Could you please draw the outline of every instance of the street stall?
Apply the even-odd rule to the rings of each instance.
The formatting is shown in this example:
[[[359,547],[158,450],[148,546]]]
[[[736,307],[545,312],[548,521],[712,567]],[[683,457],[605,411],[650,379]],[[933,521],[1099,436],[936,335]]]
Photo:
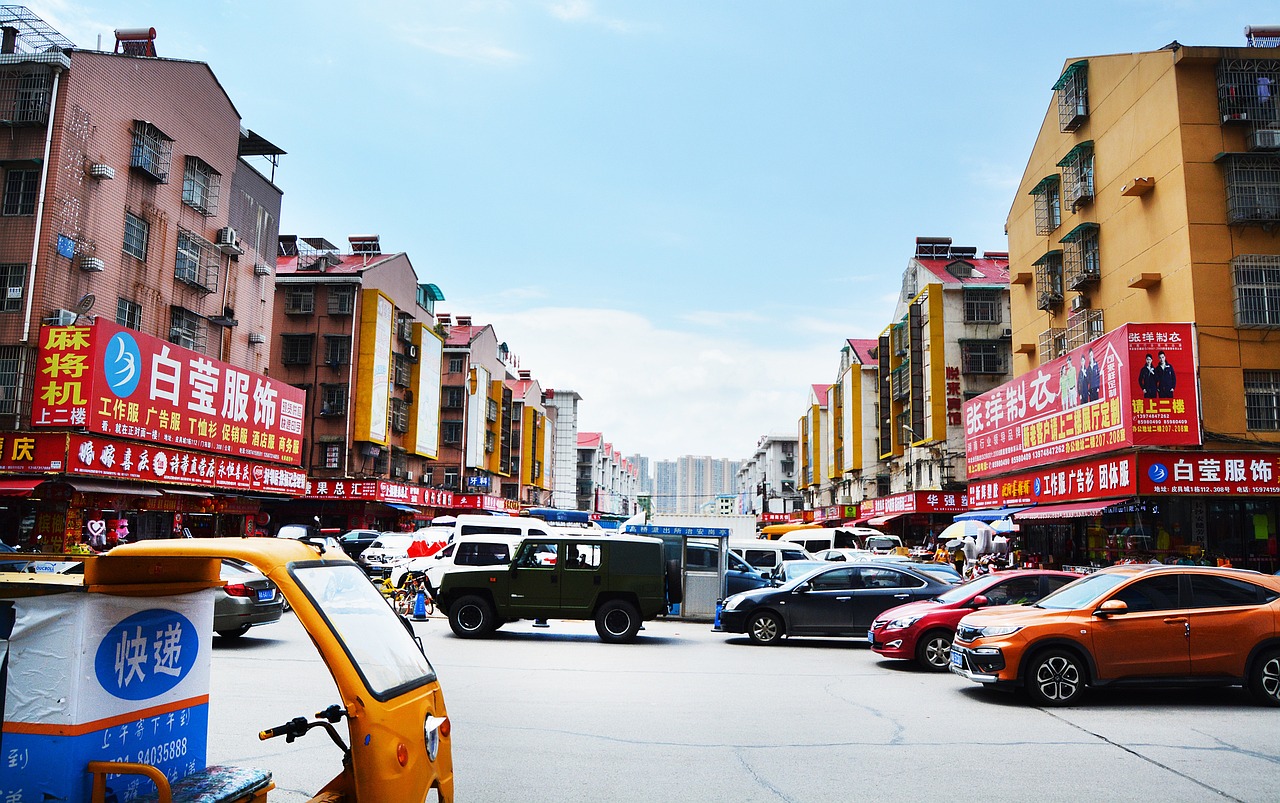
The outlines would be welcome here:
[[[664,541],[667,562],[678,561],[683,600],[672,613],[684,619],[710,620],[715,617],[717,606],[726,596],[727,544],[732,532],[729,528],[691,527],[660,525],[628,525],[623,529],[623,533],[658,537]],[[708,551],[719,558],[713,562],[703,558]]]

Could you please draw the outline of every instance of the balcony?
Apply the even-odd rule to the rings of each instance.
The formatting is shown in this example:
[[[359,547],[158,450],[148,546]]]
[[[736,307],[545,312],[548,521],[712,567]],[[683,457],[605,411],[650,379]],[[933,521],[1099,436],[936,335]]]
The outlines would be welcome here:
[[[1053,87],[1056,94],[1061,133],[1074,132],[1087,121],[1089,114],[1089,106],[1087,76],[1087,60],[1083,60],[1070,64]]]
[[[1084,309],[1072,313],[1068,316],[1066,344],[1068,351],[1084,345],[1105,334],[1102,310]]]
[[[1062,250],[1054,250],[1047,253],[1034,263],[1037,298],[1037,308],[1048,311],[1059,307],[1063,300]]]
[[[1064,266],[1067,284],[1070,289],[1078,290],[1098,282],[1100,277],[1099,225],[1095,223],[1086,222],[1079,225],[1061,239],[1064,246]]]
[[[1040,333],[1038,353],[1042,362],[1063,356],[1068,352],[1067,343],[1067,329],[1051,327]]]
[[[1246,153],[1222,153],[1215,159],[1222,167],[1226,186],[1227,220],[1228,224],[1271,226],[1280,221],[1280,154]]]
[[[1224,59],[1217,64],[1217,86],[1219,113],[1223,123],[1253,123],[1274,121],[1276,117],[1275,98],[1280,86],[1280,60],[1264,59]]]

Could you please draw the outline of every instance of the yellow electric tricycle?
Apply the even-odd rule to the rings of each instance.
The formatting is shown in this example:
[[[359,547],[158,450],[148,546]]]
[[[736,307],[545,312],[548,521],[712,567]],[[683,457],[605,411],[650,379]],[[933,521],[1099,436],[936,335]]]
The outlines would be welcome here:
[[[220,594],[219,559],[232,558],[251,564],[277,587],[306,631],[336,683],[339,699],[326,710],[261,731],[259,739],[284,737],[289,743],[313,730],[323,730],[342,752],[341,770],[311,800],[421,803],[429,798],[449,803],[454,799],[450,726],[438,680],[407,620],[398,615],[346,554],[284,538],[146,540],[115,548],[105,555],[83,558],[83,572],[31,574],[0,570],[0,649],[0,699],[5,715],[0,741],[0,799],[19,791],[22,799],[264,801],[273,787],[270,773],[264,769],[205,766],[214,594]]]

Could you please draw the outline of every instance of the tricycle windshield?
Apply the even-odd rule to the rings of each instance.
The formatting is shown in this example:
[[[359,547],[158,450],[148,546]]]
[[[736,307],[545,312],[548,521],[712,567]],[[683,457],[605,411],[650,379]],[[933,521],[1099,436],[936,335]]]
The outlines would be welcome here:
[[[353,564],[294,565],[290,572],[321,612],[354,664],[371,693],[378,699],[387,699],[397,693],[436,680],[434,670],[403,624],[357,565]]]

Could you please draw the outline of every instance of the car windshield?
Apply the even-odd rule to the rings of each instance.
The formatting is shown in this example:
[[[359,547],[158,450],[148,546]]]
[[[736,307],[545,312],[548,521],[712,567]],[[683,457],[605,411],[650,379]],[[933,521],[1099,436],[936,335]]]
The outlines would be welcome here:
[[[384,534],[377,539],[371,546],[374,548],[402,550],[407,549],[413,540],[413,536],[409,534]]]
[[[892,537],[882,536],[871,536],[866,541],[866,545],[867,549],[895,549],[900,543],[898,539]]]
[[[334,634],[352,660],[371,693],[381,699],[435,680],[434,670],[403,624],[359,567],[351,563],[293,568],[291,573],[324,616]]]
[[[824,563],[818,563],[783,583],[779,587],[779,591],[789,591],[796,588],[812,576],[828,569],[833,568]]]
[[[1055,610],[1072,610],[1085,607],[1130,578],[1129,574],[1100,573],[1090,575],[1070,583],[1041,599],[1034,607]]]
[[[946,604],[961,602],[973,595],[981,593],[987,589],[996,582],[1006,578],[998,575],[990,575],[951,588],[934,599],[935,602]]]

